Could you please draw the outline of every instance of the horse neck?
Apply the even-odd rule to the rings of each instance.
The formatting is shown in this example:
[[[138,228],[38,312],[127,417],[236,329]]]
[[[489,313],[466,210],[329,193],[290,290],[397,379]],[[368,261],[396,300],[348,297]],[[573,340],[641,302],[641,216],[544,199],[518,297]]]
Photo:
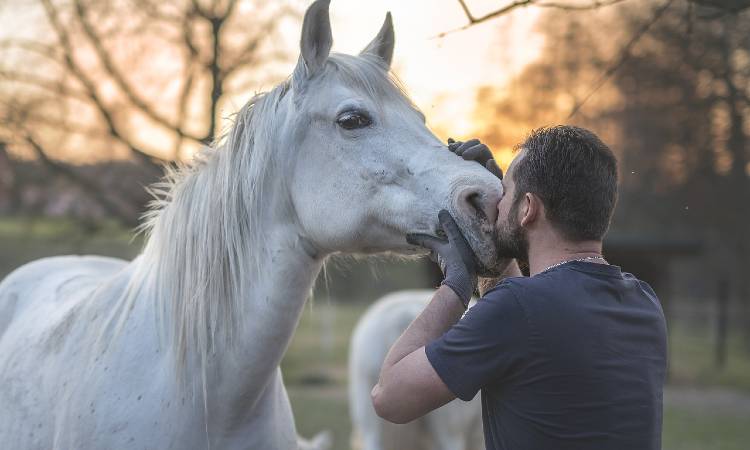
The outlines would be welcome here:
[[[156,313],[176,362],[176,368],[191,377],[201,370],[203,379],[216,377],[222,383],[211,387],[219,391],[243,389],[246,394],[263,385],[276,369],[297,325],[302,307],[323,264],[323,258],[313,255],[298,226],[293,208],[286,206],[283,187],[270,185],[263,189],[261,203],[247,203],[242,193],[247,192],[246,187],[231,185],[223,168],[229,164],[216,155],[217,160],[209,160],[204,166],[184,175],[169,188],[169,200],[152,217],[151,234],[132,284],[145,287],[145,293],[156,300]]]
[[[265,236],[263,247],[254,249],[265,256],[259,271],[249,274],[245,280],[248,297],[243,299],[243,307],[235,343],[217,348],[210,358],[207,377],[209,406],[219,423],[234,423],[249,414],[258,405],[254,402],[263,396],[264,390],[277,388],[279,384],[270,382],[277,372],[282,359],[297,327],[306,299],[310,296],[315,280],[323,265],[325,259],[312,256],[296,228],[285,221],[269,221],[262,226],[272,231]],[[277,398],[278,393],[273,393],[270,398]]]
[[[265,252],[266,258],[260,271],[247,279],[248,290],[251,294],[246,300],[247,306],[237,338],[237,343],[225,349],[221,356],[227,360],[218,367],[223,370],[222,379],[236,377],[236,381],[229,381],[228,385],[247,392],[252,391],[273,373],[279,365],[297,326],[305,301],[310,295],[315,280],[323,265],[323,259],[310,256],[302,239],[292,227],[279,222],[270,226],[274,231],[267,236]]]

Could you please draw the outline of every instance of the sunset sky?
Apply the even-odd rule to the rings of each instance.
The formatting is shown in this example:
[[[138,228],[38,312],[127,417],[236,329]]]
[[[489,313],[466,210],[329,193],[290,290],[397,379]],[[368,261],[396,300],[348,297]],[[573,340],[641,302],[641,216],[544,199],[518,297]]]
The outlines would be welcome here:
[[[356,54],[374,37],[381,25],[388,10],[393,14],[396,36],[396,44],[393,68],[418,106],[425,112],[430,126],[443,140],[449,136],[460,139],[469,137],[478,128],[472,122],[477,88],[483,85],[501,87],[511,76],[516,75],[539,54],[543,39],[533,28],[541,10],[533,7],[518,8],[511,13],[467,29],[453,32],[444,37],[436,37],[442,33],[460,28],[468,22],[457,0],[332,0],[330,8],[334,40],[334,51]],[[38,23],[42,26],[47,21],[38,5],[20,5],[0,7],[0,38],[37,38],[39,33]],[[281,46],[289,48],[292,55],[298,55],[301,20],[284,24]],[[475,16],[480,16],[507,3],[499,0],[468,0],[468,4]],[[248,99],[252,92],[246,92],[243,96],[229,99],[223,105],[221,116],[228,117]],[[170,140],[167,136],[146,132],[154,148],[168,147]],[[157,57],[149,62],[149,70],[158,72],[173,63],[168,58]],[[295,62],[291,59],[276,70],[283,75],[291,73]],[[253,87],[255,91],[269,90],[277,80]],[[311,0],[294,0],[303,11]],[[240,8],[253,8],[250,2],[240,2]]]
[[[396,33],[396,46],[394,60],[394,71],[405,84],[416,103],[424,110],[430,123],[439,131],[464,137],[474,129],[471,122],[476,90],[481,85],[501,85],[538,55],[543,40],[533,29],[539,10],[532,7],[519,9],[508,15],[438,38],[439,33],[459,28],[468,22],[456,0],[384,0],[376,2],[365,0],[335,0],[330,3],[334,38],[334,49],[347,53],[358,52],[377,32],[387,11],[392,11]],[[496,0],[470,0],[468,4],[476,17],[491,10],[504,3]]]
[[[526,65],[538,57],[544,38],[534,29],[541,10],[534,7],[518,8],[510,13],[480,24],[461,30],[468,22],[457,0],[332,0],[330,7],[335,52],[358,54],[377,33],[388,11],[392,12],[396,37],[393,71],[403,83],[414,101],[425,113],[429,125],[440,138],[464,139],[473,136],[479,126],[473,122],[477,88],[487,85],[502,87],[511,77],[520,73]],[[289,23],[283,27],[285,44],[293,55],[298,54],[301,23]],[[507,3],[496,0],[469,0],[467,4],[476,18]],[[506,168],[513,156],[507,149],[493,149],[501,166]],[[284,74],[291,73],[295,61],[290,61],[278,69]],[[246,99],[237,97],[226,109],[238,109]],[[301,10],[311,3],[307,0],[298,0]],[[259,90],[268,90],[272,85],[260,85]]]

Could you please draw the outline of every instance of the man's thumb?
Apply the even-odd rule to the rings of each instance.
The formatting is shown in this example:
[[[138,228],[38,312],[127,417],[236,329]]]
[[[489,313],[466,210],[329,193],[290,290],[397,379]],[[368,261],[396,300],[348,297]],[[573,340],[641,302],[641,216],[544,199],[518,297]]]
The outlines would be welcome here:
[[[444,243],[444,241],[436,237],[424,234],[407,234],[406,239],[407,242],[412,245],[415,245],[429,249],[434,251],[440,244]]]

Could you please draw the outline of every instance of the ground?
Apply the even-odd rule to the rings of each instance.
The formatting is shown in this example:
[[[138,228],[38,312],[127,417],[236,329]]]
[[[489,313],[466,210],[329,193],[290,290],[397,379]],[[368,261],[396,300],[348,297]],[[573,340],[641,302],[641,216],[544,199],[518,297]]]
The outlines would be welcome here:
[[[746,364],[750,364],[750,356],[739,345],[733,346],[728,367],[716,375],[708,373],[712,361],[710,341],[695,339],[695,333],[688,333],[680,327],[674,327],[671,342],[673,368],[680,371],[671,376],[679,381],[666,387],[665,394],[663,450],[746,450],[750,441],[750,390],[745,380],[733,385],[734,381],[742,377],[750,378],[750,371],[746,371]],[[346,387],[346,360],[349,337],[357,319],[366,308],[367,304],[347,304],[316,299],[305,311],[293,342],[282,364],[299,431],[304,436],[311,436],[325,428],[334,432],[334,450],[350,449],[350,424]],[[685,380],[690,380],[691,384],[684,384]]]
[[[367,305],[384,291],[405,287],[420,274],[417,268],[399,263],[389,272],[383,262],[377,264],[379,277],[363,264],[347,262],[349,266],[359,268],[336,273],[335,267],[331,268],[330,287],[319,287],[317,297],[306,306],[299,328],[282,364],[299,431],[304,436],[310,437],[325,428],[334,433],[334,450],[349,449],[350,424],[347,400],[347,350],[351,331]],[[666,388],[663,438],[664,450],[746,450],[750,441],[750,348],[737,328],[730,333],[727,365],[721,369],[715,368],[713,356],[714,335],[709,318],[711,299],[694,299],[703,309],[690,320],[677,319],[670,322],[670,385]],[[69,222],[18,218],[0,218],[0,278],[19,265],[40,257],[58,254],[100,254],[130,259],[138,253],[141,241],[133,239],[130,233],[110,224],[95,232]]]

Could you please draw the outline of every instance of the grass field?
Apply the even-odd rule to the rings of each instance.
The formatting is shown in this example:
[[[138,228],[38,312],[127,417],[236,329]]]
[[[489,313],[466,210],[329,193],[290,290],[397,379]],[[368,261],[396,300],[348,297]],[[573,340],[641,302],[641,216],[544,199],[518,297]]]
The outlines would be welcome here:
[[[716,374],[709,373],[712,361],[711,342],[704,339],[696,339],[679,327],[673,327],[672,346],[672,367],[678,374],[679,383],[669,386],[665,395],[663,438],[663,450],[745,450],[750,448],[750,391],[747,380],[750,376],[750,358],[740,347],[736,336],[730,350],[730,362],[724,372]],[[307,307],[293,341],[282,364],[299,431],[304,436],[311,436],[326,428],[334,433],[335,450],[349,449],[350,424],[346,388],[347,384],[346,371],[348,340],[357,318],[362,314],[367,305],[331,303],[318,299],[311,307]]]
[[[282,365],[300,433],[307,438],[324,429],[334,432],[335,450],[349,449],[350,426],[346,388],[347,384],[347,354],[349,337],[357,319],[368,305],[362,299],[373,300],[382,292],[404,288],[422,275],[418,266],[401,263],[385,263],[381,261],[372,270],[364,263],[354,263],[349,271],[332,270],[329,287],[317,290],[324,293],[307,304],[298,330]],[[715,370],[713,364],[713,337],[710,329],[693,327],[678,321],[670,324],[670,386],[666,392],[663,440],[665,450],[744,450],[750,447],[750,355],[740,341],[739,333],[730,334],[727,366],[721,371]],[[80,225],[65,221],[21,219],[0,219],[0,277],[21,264],[45,256],[60,254],[99,254],[131,258],[138,253],[141,241],[131,239],[131,234],[111,225],[105,225],[94,233],[81,229]],[[328,294],[336,299],[353,298],[353,292],[359,293],[360,302],[327,301]]]

